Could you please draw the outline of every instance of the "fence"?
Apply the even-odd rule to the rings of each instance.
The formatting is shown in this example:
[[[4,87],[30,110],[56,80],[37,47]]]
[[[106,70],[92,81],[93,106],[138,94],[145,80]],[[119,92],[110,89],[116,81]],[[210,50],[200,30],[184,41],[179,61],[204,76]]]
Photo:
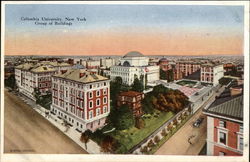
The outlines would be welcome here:
[[[186,109],[185,107],[185,109],[179,112],[173,117],[172,118],[162,125],[152,133],[139,143],[130,149],[127,153],[134,154],[139,154],[141,153],[140,149],[146,145],[147,145],[150,140],[155,138],[155,136],[158,136],[160,139],[164,137],[161,135],[161,131],[164,129],[165,129],[170,125],[172,124],[175,119],[178,121],[178,118],[183,114],[186,112],[188,112],[190,114],[187,107]]]

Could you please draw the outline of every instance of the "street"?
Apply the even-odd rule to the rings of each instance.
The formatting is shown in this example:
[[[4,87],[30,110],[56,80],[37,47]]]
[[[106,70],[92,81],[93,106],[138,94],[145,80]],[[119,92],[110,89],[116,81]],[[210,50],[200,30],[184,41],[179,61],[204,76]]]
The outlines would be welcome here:
[[[73,141],[65,135],[57,128],[50,123],[28,105],[21,100],[20,98],[9,92],[5,89],[4,96],[4,153],[27,153],[50,154],[84,154],[88,153],[84,150]]]
[[[204,145],[206,141],[206,117],[198,128],[194,127],[193,128],[193,123],[201,116],[205,117],[202,114],[202,110],[200,109],[197,113],[181,127],[172,137],[157,150],[155,154],[158,155],[198,155],[200,150],[201,150]],[[191,144],[189,142],[190,140]]]
[[[154,153],[157,155],[198,155],[202,148],[206,142],[207,121],[206,117],[202,113],[202,108],[203,108],[210,104],[215,100],[215,96],[223,92],[224,88],[225,87],[221,87],[218,91],[210,97],[192,117],[167,141]],[[200,117],[204,117],[204,119],[200,126],[197,128],[198,127],[193,127],[193,123]]]

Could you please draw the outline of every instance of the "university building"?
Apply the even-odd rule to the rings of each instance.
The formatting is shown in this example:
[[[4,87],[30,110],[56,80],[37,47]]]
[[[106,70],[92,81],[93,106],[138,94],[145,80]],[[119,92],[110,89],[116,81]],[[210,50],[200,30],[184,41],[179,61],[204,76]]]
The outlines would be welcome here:
[[[41,93],[43,95],[47,94],[51,89],[51,76],[55,74],[56,73],[56,69],[44,65],[38,64],[29,63],[25,63],[15,67],[15,76],[16,82],[18,89],[18,91],[28,97],[33,100],[36,100],[34,96],[34,91],[36,87]]]
[[[243,149],[244,145],[243,140],[243,98],[242,91],[240,91],[241,87],[236,87],[227,89],[222,93],[220,97],[216,99],[214,103],[208,108],[202,112],[207,116],[207,155],[218,156],[241,156],[243,153]],[[236,92],[235,89],[239,89]]]
[[[143,82],[143,85],[147,85],[145,84],[152,82],[159,80],[159,66],[153,66],[149,65],[149,58],[138,52],[134,51],[127,53],[126,55],[122,57],[120,61],[120,65],[115,66],[111,66],[111,75],[110,73],[111,80],[113,80],[117,77],[121,77],[124,84],[129,85],[129,86],[133,84],[135,78],[137,78]]]
[[[199,61],[197,60],[189,60],[187,61],[178,61],[176,64],[175,80],[179,80],[186,76],[187,76],[199,70],[201,66]]]
[[[215,86],[219,84],[219,79],[221,79],[224,75],[224,71],[223,64],[207,63],[206,64],[202,64],[201,67],[201,78],[200,76],[201,82],[203,82],[213,84]]]
[[[93,131],[104,126],[107,117],[110,111],[110,80],[93,72],[90,72],[84,69],[71,69],[66,72],[61,74],[57,74],[52,77],[52,99],[51,112],[68,123],[74,128],[79,131],[83,132],[88,129]]]
[[[142,109],[142,105],[141,103],[144,97],[144,94],[139,92],[133,91],[128,91],[126,92],[121,92],[118,97],[118,99],[117,106],[119,107],[124,104],[128,105],[130,109],[132,109],[133,114],[135,117],[139,117],[143,114]]]

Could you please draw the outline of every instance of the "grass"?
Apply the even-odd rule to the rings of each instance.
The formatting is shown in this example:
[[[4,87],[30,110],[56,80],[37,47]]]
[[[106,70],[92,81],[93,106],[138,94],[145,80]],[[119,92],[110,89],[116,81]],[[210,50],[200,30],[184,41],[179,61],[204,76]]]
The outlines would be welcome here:
[[[111,136],[118,140],[121,145],[118,149],[117,152],[118,153],[125,153],[134,146],[140,142],[148,136],[163,124],[174,116],[174,113],[170,112],[159,112],[157,109],[154,114],[149,117],[143,119],[145,122],[145,127],[141,129],[137,129],[136,127],[133,127],[129,129],[121,131],[116,130],[116,131],[110,133]]]
[[[192,86],[193,86],[198,82],[191,81],[183,80],[176,83],[183,86],[187,85]]]

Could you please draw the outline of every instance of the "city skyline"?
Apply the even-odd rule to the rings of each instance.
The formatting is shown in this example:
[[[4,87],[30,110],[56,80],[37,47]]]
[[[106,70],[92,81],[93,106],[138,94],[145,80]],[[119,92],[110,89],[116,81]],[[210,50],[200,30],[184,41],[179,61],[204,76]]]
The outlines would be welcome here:
[[[146,55],[195,55],[243,55],[244,29],[244,8],[241,6],[207,6],[175,5],[66,5],[6,5],[5,50],[5,55],[60,55],[64,56],[69,55],[123,55],[130,51],[138,51]],[[21,17],[38,18],[45,17],[52,18],[77,17],[86,18],[86,21],[82,22],[74,21],[72,26],[54,25],[48,26],[34,25],[34,21],[21,21]]]

